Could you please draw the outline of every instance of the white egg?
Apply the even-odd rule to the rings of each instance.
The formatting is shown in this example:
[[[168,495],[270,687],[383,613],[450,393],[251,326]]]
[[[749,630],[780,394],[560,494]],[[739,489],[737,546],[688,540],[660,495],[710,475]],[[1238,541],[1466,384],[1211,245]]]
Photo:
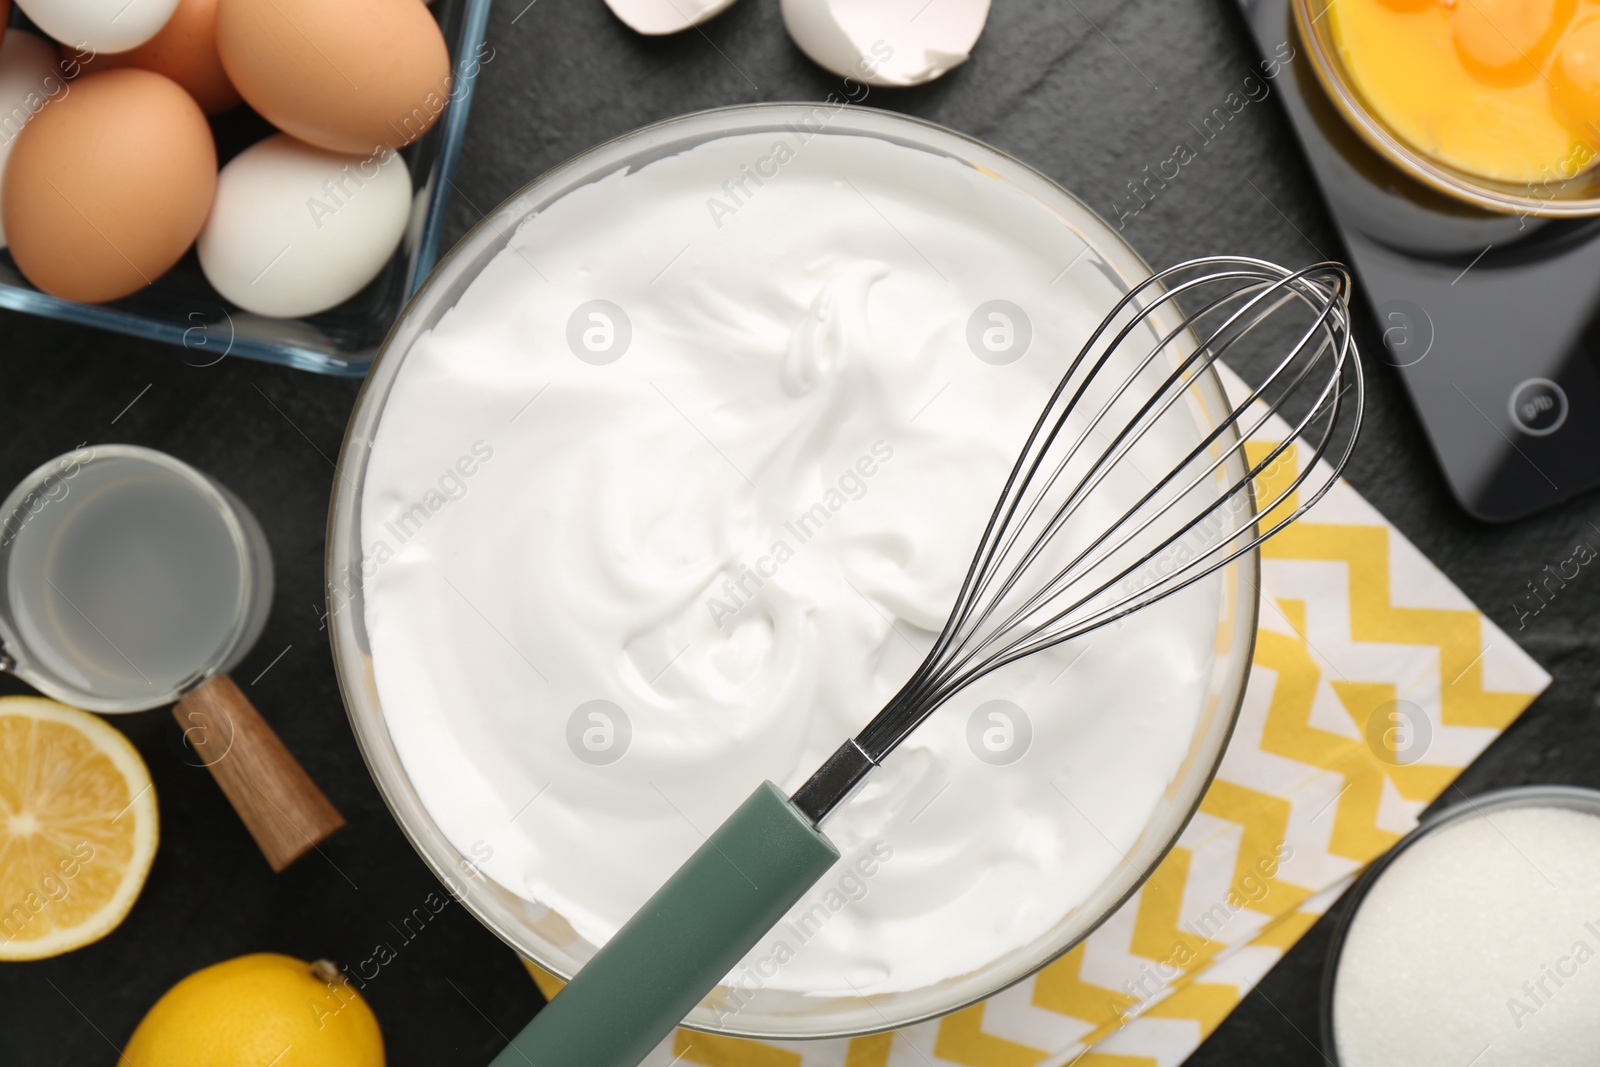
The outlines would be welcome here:
[[[662,35],[675,33],[699,24],[715,16],[731,5],[735,0],[606,0],[609,7],[618,18],[636,32],[647,35]]]
[[[782,0],[781,8],[786,27],[796,44],[817,64],[836,74],[877,86],[909,86],[929,82],[965,62],[984,27],[990,7],[989,0]]]
[[[368,158],[331,153],[280,134],[250,147],[221,169],[211,213],[197,241],[198,259],[209,282],[227,299],[249,312],[272,317],[300,317],[329,309],[357,293],[383,269],[401,240],[410,214],[412,185],[403,160],[390,150]]]
[[[36,35],[13,28],[0,41],[0,180],[3,180],[4,166],[19,131],[50,101],[66,94],[70,88],[58,68],[56,47]],[[5,247],[4,230],[0,227],[0,249]]]
[[[178,0],[17,0],[17,4],[42,31],[56,40],[86,54],[126,52],[146,42],[162,29],[177,7]]]

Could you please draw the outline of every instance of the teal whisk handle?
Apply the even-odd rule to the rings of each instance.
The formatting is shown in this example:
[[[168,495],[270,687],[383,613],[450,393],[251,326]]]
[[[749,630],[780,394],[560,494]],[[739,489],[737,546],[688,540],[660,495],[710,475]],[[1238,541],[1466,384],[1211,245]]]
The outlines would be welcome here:
[[[839,858],[838,851],[771,782],[764,782],[507,1046],[490,1067],[635,1067],[713,989]]]

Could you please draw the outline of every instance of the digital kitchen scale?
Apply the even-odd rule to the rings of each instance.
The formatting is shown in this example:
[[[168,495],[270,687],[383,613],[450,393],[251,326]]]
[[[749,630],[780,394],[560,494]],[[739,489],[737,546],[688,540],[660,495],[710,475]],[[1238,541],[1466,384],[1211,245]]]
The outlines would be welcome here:
[[[1600,484],[1600,218],[1562,220],[1490,214],[1436,192],[1402,173],[1363,141],[1326,97],[1293,19],[1289,0],[1239,0],[1261,52],[1273,56],[1286,41],[1296,54],[1273,82],[1307,155],[1358,278],[1358,290],[1384,339],[1384,350],[1374,354],[1397,368],[1457,501],[1472,515],[1495,522],[1519,518]]]

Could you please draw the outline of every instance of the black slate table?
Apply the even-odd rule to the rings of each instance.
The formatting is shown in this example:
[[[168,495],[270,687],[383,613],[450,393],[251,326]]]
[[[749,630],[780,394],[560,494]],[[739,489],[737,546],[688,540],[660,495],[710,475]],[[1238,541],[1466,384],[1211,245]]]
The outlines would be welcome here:
[[[150,763],[162,809],[162,844],[144,894],[123,926],[96,945],[46,962],[0,965],[0,1064],[15,1067],[108,1065],[157,995],[192,970],[236,954],[267,950],[352,963],[387,958],[365,993],[383,1025],[392,1067],[482,1067],[541,1001],[512,953],[454,904],[419,930],[401,924],[438,886],[401,835],[368,777],[343,713],[321,619],[324,522],[336,454],[357,384],[230,358],[207,368],[185,351],[0,311],[0,485],[9,486],[43,460],[84,442],[124,441],[165,449],[232,486],[261,519],[275,552],[279,589],[269,625],[252,655],[234,673],[351,823],[314,856],[273,877],[207,773],[180,757],[176,727],[167,709],[117,718]],[[1251,102],[1135,215],[1128,182],[1142,179],[1258,66],[1234,0],[998,0],[974,60],[931,86],[872,92],[866,103],[944,123],[1016,155],[1072,189],[1110,220],[1157,266],[1202,254],[1237,252],[1297,265],[1341,252],[1284,117],[1271,97]],[[505,0],[495,8],[447,230],[449,242],[533,176],[593,143],[676,113],[742,102],[825,98],[839,81],[806,61],[784,33],[776,0],[743,0],[699,31],[655,41],[633,35],[597,0]],[[1459,781],[1465,793],[1543,781],[1599,787],[1600,578],[1584,573],[1520,630],[1512,601],[1545,564],[1564,560],[1600,519],[1600,497],[1591,495],[1512,526],[1489,527],[1466,517],[1451,501],[1391,370],[1369,357],[1370,423],[1348,478],[1557,679],[1550,689]],[[1319,983],[1331,925],[1325,918],[1289,953],[1189,1062],[1196,1066],[1319,1063]],[[26,689],[0,678],[0,692]],[[1376,352],[1370,329],[1357,337]]]

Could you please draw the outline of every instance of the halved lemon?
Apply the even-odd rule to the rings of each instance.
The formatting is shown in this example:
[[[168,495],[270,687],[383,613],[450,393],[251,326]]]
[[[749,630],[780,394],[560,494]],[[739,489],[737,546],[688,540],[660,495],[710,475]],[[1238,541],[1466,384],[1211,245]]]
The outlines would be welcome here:
[[[40,697],[0,697],[0,960],[17,961],[54,956],[94,942],[112,931],[126,917],[145,881],[159,841],[155,791],[142,757],[122,733],[96,716]]]

